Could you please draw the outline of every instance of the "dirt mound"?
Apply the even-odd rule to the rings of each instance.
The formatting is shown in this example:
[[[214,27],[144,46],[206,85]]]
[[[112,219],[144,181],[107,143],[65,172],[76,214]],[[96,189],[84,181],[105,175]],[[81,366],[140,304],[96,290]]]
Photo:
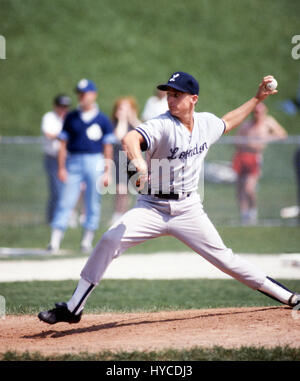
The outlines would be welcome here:
[[[10,350],[21,352],[26,351],[38,351],[44,354],[54,354],[88,352],[92,353],[106,350],[119,351],[124,350],[128,351],[139,350],[143,351],[160,350],[167,348],[181,349],[195,346],[210,347],[217,345],[229,348],[236,348],[242,346],[262,346],[266,347],[283,346],[300,347],[300,312],[295,316],[289,307],[272,307],[231,308],[198,310],[172,311],[152,313],[130,313],[118,314],[108,313],[96,315],[88,314],[84,315],[80,323],[73,325],[62,323],[51,326],[39,321],[36,316],[15,316],[9,315],[0,323],[0,353]]]

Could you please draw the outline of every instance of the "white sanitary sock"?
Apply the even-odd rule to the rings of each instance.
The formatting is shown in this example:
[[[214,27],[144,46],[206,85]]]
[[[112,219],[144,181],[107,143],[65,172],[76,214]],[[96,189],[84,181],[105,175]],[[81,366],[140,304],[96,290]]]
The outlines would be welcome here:
[[[60,247],[60,245],[64,235],[64,231],[59,229],[53,229],[51,233],[51,235],[50,244],[52,248],[58,250]]]
[[[71,299],[67,302],[67,306],[70,312],[75,313],[75,315],[79,314],[83,309],[87,299],[90,294],[95,287],[95,285],[89,282],[82,278],[81,278],[78,283],[77,287],[72,296]]]
[[[266,278],[265,282],[263,284],[258,290],[263,292],[271,296],[272,296],[283,303],[288,304],[288,302],[293,293],[274,281],[270,280],[270,278]]]
[[[91,247],[94,237],[94,231],[89,230],[85,230],[81,241],[81,246],[84,247]]]

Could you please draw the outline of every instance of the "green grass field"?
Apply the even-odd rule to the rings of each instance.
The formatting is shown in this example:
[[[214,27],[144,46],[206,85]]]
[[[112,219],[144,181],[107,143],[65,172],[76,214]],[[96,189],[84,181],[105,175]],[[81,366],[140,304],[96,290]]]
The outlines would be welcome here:
[[[279,306],[278,302],[250,289],[234,280],[211,280],[207,279],[179,280],[103,280],[91,295],[85,309],[86,313],[125,312],[143,312],[166,311],[191,309],[263,306]],[[7,314],[36,314],[41,310],[51,308],[55,302],[69,300],[78,282],[69,280],[67,281],[44,281],[0,283],[0,295],[5,296]],[[281,280],[287,287],[293,290],[300,290],[300,280]]]
[[[271,111],[292,134],[299,134],[300,115],[288,116],[277,109],[277,101],[296,96],[299,77],[299,61],[292,59],[291,51],[294,46],[291,42],[292,35],[299,34],[300,3],[296,0],[283,1],[279,0],[217,0],[213,2],[206,0],[129,0],[87,0],[83,2],[78,0],[49,1],[45,0],[0,0],[0,34],[6,38],[6,60],[0,60],[0,79],[1,83],[0,102],[0,135],[39,135],[41,115],[51,107],[52,99],[57,92],[68,92],[76,103],[73,87],[82,76],[94,79],[99,87],[99,99],[102,110],[110,115],[114,101],[119,95],[130,94],[135,95],[141,107],[153,92],[156,84],[167,79],[174,70],[189,71],[199,79],[201,90],[198,110],[210,111],[221,116],[253,95],[262,76],[272,73],[278,80],[280,93],[266,102]]]
[[[300,244],[299,231],[299,227],[219,227],[218,230],[220,234],[227,246],[232,248],[235,253],[255,253],[260,254],[292,253],[299,252]],[[5,247],[40,248],[44,249],[49,241],[50,229],[45,226],[28,226],[24,227],[9,227],[1,229],[0,236],[1,246]],[[162,237],[146,242],[130,249],[123,254],[130,253],[172,252],[192,251],[188,247],[173,237]],[[79,251],[81,233],[81,229],[69,229],[66,234],[62,245],[62,249],[71,250],[66,254],[61,254],[59,258],[86,256]],[[57,259],[58,256],[46,255],[38,258],[41,260],[46,259]],[[18,258],[29,259],[37,259],[36,255],[31,256],[27,254]],[[101,235],[104,231],[102,227],[97,233],[95,240],[100,239]],[[17,258],[11,256],[12,260]],[[7,260],[7,256],[2,258]]]
[[[239,361],[243,362],[256,361],[283,361],[299,361],[300,357],[300,350],[296,348],[284,347],[266,348],[246,347],[242,347],[238,349],[227,349],[218,346],[211,348],[205,348],[195,347],[189,350],[175,350],[171,349],[162,351],[138,352],[139,351],[129,352],[122,351],[116,352],[106,351],[92,354],[86,353],[81,353],[77,355],[68,354],[55,356],[44,356],[39,353],[34,353],[26,352],[21,354],[13,351],[0,354],[0,361],[102,361],[112,361],[119,362],[117,366],[121,366],[121,361],[158,361],[162,362],[167,361],[179,361],[183,363],[187,361],[196,361],[200,362],[215,361]],[[204,367],[203,362],[200,366]]]
[[[164,81],[173,70],[181,69],[191,72],[200,79],[201,91],[198,111],[205,110],[221,115],[242,102],[254,93],[258,80],[265,74],[271,72],[278,78],[280,91],[278,96],[266,100],[271,112],[291,134],[299,134],[300,115],[289,116],[277,110],[277,102],[295,95],[299,73],[299,62],[291,58],[291,36],[297,33],[299,1],[291,0],[286,3],[279,0],[225,1],[190,0],[186,2],[175,0],[131,1],[88,0],[83,3],[77,0],[49,1],[27,0],[0,0],[0,34],[6,37],[7,60],[0,60],[0,78],[2,86],[0,93],[0,135],[40,135],[40,122],[42,114],[50,109],[52,97],[58,92],[66,90],[77,104],[72,89],[79,78],[87,76],[95,80],[100,88],[100,106],[109,115],[114,99],[123,93],[136,95],[141,107],[152,93],[157,82]],[[228,244],[236,251],[251,252],[299,252],[300,244],[296,222],[280,220],[280,208],[296,204],[296,187],[292,162],[296,145],[272,144],[265,151],[263,173],[259,184],[258,197],[260,225],[266,220],[281,226],[268,226],[263,229],[232,227],[239,224],[234,184],[217,184],[206,182],[204,192],[204,207]],[[20,145],[0,144],[0,246],[45,248],[49,239],[49,229],[44,222],[47,188],[42,159],[41,147],[36,144]],[[156,251],[158,245],[161,250],[186,250],[181,243],[165,238],[160,242],[152,241],[132,250]],[[231,161],[233,147],[218,143],[210,151],[206,161]],[[112,213],[114,198],[105,194],[103,198],[102,221],[97,238],[106,230]],[[77,229],[67,232],[63,248],[77,250],[81,232]]]

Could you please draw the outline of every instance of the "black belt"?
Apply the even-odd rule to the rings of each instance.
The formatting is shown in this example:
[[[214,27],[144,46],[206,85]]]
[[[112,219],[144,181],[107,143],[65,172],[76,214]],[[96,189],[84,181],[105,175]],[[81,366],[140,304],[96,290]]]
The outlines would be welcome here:
[[[177,200],[181,197],[179,196],[186,195],[184,196],[188,197],[190,196],[192,192],[184,193],[181,194],[181,195],[177,193],[171,192],[167,194],[161,192],[152,194],[150,189],[148,192],[148,194],[158,198],[164,199],[168,199]]]

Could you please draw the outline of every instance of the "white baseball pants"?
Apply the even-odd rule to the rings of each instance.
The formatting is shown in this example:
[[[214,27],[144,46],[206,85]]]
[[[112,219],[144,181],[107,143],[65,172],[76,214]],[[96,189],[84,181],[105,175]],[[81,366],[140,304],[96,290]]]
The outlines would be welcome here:
[[[200,196],[196,193],[192,193],[189,197],[179,200],[164,200],[149,195],[141,195],[135,206],[121,217],[102,237],[93,251],[81,273],[82,278],[95,285],[99,283],[111,261],[127,249],[152,238],[168,235],[173,236],[184,243],[222,271],[255,290],[261,287],[267,276],[257,267],[237,255],[233,254],[232,250],[226,247],[218,233],[206,214],[200,201]]]

